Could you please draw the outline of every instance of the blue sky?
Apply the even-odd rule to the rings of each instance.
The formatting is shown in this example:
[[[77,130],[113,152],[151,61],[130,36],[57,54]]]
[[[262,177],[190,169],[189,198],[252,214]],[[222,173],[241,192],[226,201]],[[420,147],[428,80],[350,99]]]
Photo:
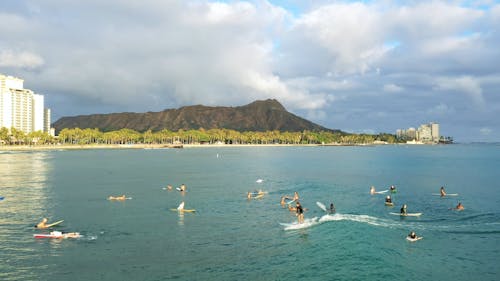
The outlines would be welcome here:
[[[244,105],[258,99],[274,98],[281,102],[289,111],[329,128],[359,133],[395,132],[399,128],[417,127],[422,123],[435,122],[441,123],[441,133],[460,142],[479,141],[500,141],[500,6],[499,1],[333,1],[291,0],[221,1],[99,0],[77,1],[49,0],[8,0],[0,2],[0,73],[25,78],[25,87],[45,95],[46,105],[52,108],[54,121],[61,117],[96,113],[157,111],[194,104],[230,106]]]

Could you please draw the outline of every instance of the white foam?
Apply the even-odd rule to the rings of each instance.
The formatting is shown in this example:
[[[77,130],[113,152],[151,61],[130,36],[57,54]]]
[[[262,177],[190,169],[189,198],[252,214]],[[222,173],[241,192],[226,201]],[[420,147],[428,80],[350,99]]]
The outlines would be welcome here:
[[[322,216],[319,220],[320,223],[331,221],[338,221],[345,220],[358,222],[370,224],[371,225],[387,227],[389,226],[393,226],[394,224],[389,221],[370,216],[366,215],[361,215],[343,214],[335,213],[337,214],[329,215],[329,214]]]
[[[293,222],[295,223],[279,223],[284,226],[285,226],[284,230],[294,230],[307,228],[311,227],[320,223],[317,217],[313,217],[315,218],[305,219],[303,223]]]

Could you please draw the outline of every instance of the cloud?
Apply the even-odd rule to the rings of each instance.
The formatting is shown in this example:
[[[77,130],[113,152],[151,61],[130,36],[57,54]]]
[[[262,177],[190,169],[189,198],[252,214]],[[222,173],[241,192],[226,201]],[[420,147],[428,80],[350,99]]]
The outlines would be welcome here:
[[[436,90],[443,91],[456,91],[464,93],[477,105],[484,106],[485,101],[482,92],[483,92],[479,80],[473,77],[469,76],[462,76],[460,77],[441,77],[436,80]]]
[[[480,127],[480,131],[479,129],[481,135],[486,136],[490,135],[493,131],[492,129],[485,127],[481,128]]]
[[[394,93],[400,92],[404,90],[404,88],[392,83],[390,84],[385,84],[383,88],[383,89],[385,92]]]
[[[0,51],[0,67],[11,67],[18,68],[35,69],[43,66],[44,62],[43,58],[35,53],[27,52],[19,52],[15,53],[15,52],[8,50]]]

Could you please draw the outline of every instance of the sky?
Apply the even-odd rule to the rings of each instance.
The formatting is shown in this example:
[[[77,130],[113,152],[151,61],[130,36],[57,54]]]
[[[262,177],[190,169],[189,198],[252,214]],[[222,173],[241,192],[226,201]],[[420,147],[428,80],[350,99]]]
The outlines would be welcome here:
[[[276,99],[290,112],[326,127],[356,133],[389,133],[431,122],[439,123],[441,135],[453,137],[456,142],[500,142],[500,1],[334,1],[292,0],[218,1],[196,0],[1,0],[0,5],[0,73],[24,79],[24,87],[45,96],[45,106],[51,108],[53,122],[62,117],[97,113],[158,111],[192,105],[221,106],[242,106],[257,100]]]

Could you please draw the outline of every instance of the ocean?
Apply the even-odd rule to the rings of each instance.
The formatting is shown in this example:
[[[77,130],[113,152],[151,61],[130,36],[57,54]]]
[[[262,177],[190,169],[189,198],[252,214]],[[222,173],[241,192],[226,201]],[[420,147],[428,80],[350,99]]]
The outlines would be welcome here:
[[[17,152],[0,152],[0,214],[0,280],[357,280],[500,280],[500,189],[498,181],[500,162],[500,145],[455,144],[428,146],[390,145],[386,146],[294,147],[213,147],[174,149],[84,150]],[[286,225],[297,221],[296,215],[280,205],[281,195],[293,196],[295,190],[299,193],[306,219],[317,218],[307,228],[286,230]],[[50,232],[32,227],[46,216],[51,221],[64,220],[62,224],[52,229],[64,232],[80,232],[83,237],[75,239],[34,239],[33,234]],[[422,212],[421,217],[401,217],[389,213],[398,212],[402,204],[407,204],[409,213]],[[337,213],[327,217],[315,202],[335,205]],[[263,198],[248,200],[245,194],[258,188],[268,192]],[[369,195],[371,185],[382,191],[396,185],[397,193]],[[180,213],[173,211],[183,200],[187,209],[196,209],[195,213]],[[405,239],[411,230],[424,239],[411,243]],[[435,196],[441,186],[459,196]],[[168,185],[177,186],[187,185],[186,193],[164,189]],[[132,198],[122,202],[108,201],[107,197],[123,195]],[[384,196],[392,195],[395,207],[384,206]],[[451,209],[460,201],[466,209],[460,212]]]

